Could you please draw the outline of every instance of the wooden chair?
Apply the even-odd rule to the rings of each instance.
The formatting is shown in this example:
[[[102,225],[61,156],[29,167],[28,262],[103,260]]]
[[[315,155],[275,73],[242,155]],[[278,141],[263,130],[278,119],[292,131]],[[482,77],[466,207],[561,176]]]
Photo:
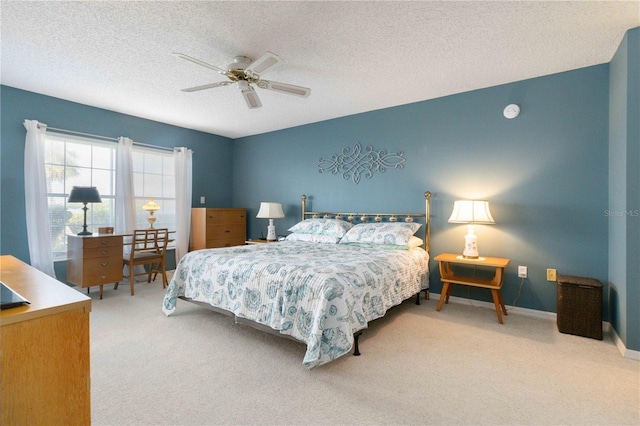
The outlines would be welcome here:
[[[132,297],[134,294],[134,276],[147,275],[147,282],[150,283],[154,274],[153,281],[158,273],[162,273],[163,289],[167,287],[167,278],[165,264],[166,251],[169,241],[167,228],[152,229],[134,230],[131,242],[131,252],[123,257],[123,263],[129,267],[129,276],[131,292]],[[147,266],[144,272],[135,273],[135,267],[139,265]],[[117,283],[114,288],[117,288]]]

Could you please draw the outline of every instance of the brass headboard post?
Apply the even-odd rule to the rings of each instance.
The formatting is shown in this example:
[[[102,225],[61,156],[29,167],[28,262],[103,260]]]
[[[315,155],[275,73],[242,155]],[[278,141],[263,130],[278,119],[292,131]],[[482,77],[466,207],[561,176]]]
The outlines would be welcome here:
[[[425,220],[425,250],[430,254],[430,235],[431,231],[430,229],[431,225],[430,212],[431,192],[426,190],[425,194],[425,211],[426,215]]]
[[[306,196],[304,193],[301,197],[302,211],[302,218],[303,222],[305,220],[306,204]]]

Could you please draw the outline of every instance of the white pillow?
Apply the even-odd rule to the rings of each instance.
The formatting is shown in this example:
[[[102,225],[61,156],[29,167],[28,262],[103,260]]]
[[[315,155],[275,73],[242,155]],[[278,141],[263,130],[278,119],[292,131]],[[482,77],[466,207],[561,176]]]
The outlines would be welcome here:
[[[412,222],[390,223],[366,223],[356,225],[347,232],[342,238],[340,242],[342,244],[354,243],[377,244],[404,246],[408,247],[410,238],[421,226],[421,224]]]
[[[290,232],[304,234],[327,235],[340,238],[352,228],[354,224],[338,219],[307,219],[300,222],[288,229]]]
[[[337,244],[341,238],[328,235],[309,234],[295,233],[287,235],[286,240],[289,241],[301,241],[318,243]]]
[[[408,249],[411,249],[422,246],[424,242],[422,239],[415,236],[411,236],[408,243]]]

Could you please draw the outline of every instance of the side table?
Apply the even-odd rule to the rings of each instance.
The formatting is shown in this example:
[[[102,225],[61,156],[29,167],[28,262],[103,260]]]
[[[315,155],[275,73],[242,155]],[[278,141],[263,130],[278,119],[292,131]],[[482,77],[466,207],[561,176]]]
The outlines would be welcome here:
[[[437,311],[441,310],[443,303],[448,303],[451,290],[453,284],[457,284],[490,289],[491,291],[499,323],[503,325],[502,314],[507,315],[507,312],[501,292],[501,288],[503,284],[504,270],[509,263],[509,259],[492,257],[480,257],[476,259],[469,259],[457,254],[444,253],[437,256],[434,259],[439,262],[439,267],[443,286],[437,307]],[[493,278],[487,279],[463,275],[456,275],[452,269],[452,264],[487,267],[495,269],[495,273]]]
[[[255,240],[247,240],[245,241],[245,245],[261,244],[266,243],[274,243],[279,241],[277,240],[269,240],[263,239],[265,240],[257,239]]]

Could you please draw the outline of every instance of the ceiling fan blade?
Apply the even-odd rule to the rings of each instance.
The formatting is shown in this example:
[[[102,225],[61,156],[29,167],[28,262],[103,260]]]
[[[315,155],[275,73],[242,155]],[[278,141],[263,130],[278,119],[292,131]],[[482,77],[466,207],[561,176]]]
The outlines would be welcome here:
[[[249,108],[252,109],[260,108],[262,105],[260,100],[257,94],[253,88],[245,81],[238,82],[238,86],[241,90],[243,96]]]
[[[233,84],[233,82],[229,81],[221,81],[223,82],[218,82],[204,85],[181,89],[181,91],[186,92],[193,92],[212,88],[224,86],[231,84]]]
[[[186,60],[202,66],[213,70],[217,72],[226,76],[229,74],[228,71],[218,67],[199,60],[195,58],[189,56],[185,54],[174,52],[174,55]]]
[[[259,74],[269,69],[282,63],[283,61],[279,56],[271,52],[267,52],[249,65],[247,69],[248,71]]]
[[[261,80],[258,82],[258,86],[264,89],[276,91],[283,93],[294,95],[302,97],[307,97],[311,94],[311,89],[305,87],[288,84],[274,81]]]

